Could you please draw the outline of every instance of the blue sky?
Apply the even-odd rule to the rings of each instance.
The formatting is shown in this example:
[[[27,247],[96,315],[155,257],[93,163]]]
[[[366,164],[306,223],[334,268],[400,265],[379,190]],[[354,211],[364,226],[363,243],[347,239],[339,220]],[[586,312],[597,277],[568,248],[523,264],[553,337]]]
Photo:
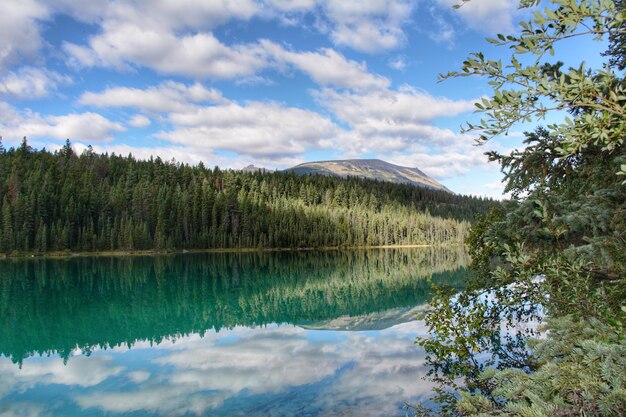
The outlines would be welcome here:
[[[57,149],[68,137],[78,151],[91,144],[96,151],[132,154],[143,159],[153,155],[171,160],[237,169],[252,164],[272,169],[286,168],[305,161],[348,158],[380,158],[400,165],[418,167],[456,192],[498,197],[502,189],[498,167],[487,162],[484,152],[491,149],[506,150],[520,146],[523,127],[485,147],[475,147],[471,136],[461,134],[458,127],[473,116],[473,101],[490,91],[483,80],[466,78],[437,83],[437,74],[457,69],[469,52],[484,51],[492,58],[506,58],[509,51],[492,47],[483,38],[499,33],[512,33],[522,15],[513,0],[475,0],[454,11],[451,7],[455,0],[134,0],[3,0],[0,4],[0,130],[5,146],[15,145],[26,135],[33,146]],[[559,60],[598,60],[599,45],[572,44],[557,52]]]

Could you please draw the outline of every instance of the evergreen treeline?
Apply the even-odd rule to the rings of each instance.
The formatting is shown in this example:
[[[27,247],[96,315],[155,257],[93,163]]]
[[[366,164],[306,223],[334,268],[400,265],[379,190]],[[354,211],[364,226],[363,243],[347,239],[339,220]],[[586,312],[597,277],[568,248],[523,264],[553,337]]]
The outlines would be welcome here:
[[[410,186],[352,178],[344,179],[322,176],[298,176],[292,173],[247,173],[165,162],[159,158],[143,161],[128,157],[94,153],[90,148],[80,155],[74,153],[68,140],[63,150],[53,152],[31,149],[25,138],[20,148],[4,150],[0,142],[0,253],[63,251],[145,250],[250,247],[303,247],[414,244],[463,243],[470,222],[477,213],[486,211],[492,201]]]

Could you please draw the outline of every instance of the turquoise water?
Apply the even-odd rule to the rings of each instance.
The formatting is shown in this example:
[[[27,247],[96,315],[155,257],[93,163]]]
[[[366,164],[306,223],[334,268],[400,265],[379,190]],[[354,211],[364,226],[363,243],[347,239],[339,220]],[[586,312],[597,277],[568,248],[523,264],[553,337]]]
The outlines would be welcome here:
[[[428,276],[437,283],[461,287],[468,256],[461,250],[428,248],[349,251],[197,254],[162,256],[0,261],[0,416],[341,416],[404,416],[403,404],[429,398],[433,386],[421,378],[427,373],[422,350],[413,343],[415,336],[425,334],[424,324],[415,318],[430,298]]]

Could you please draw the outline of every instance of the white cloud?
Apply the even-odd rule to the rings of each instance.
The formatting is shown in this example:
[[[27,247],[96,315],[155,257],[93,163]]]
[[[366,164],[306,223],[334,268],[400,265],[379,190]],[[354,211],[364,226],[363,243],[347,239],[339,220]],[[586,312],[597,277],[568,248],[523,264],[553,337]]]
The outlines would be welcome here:
[[[359,89],[384,88],[390,84],[389,79],[368,72],[366,63],[348,59],[334,50],[326,48],[316,52],[298,52],[290,51],[270,41],[262,40],[258,43],[228,46],[223,44],[211,33],[206,33],[180,37],[162,32],[149,32],[145,29],[129,25],[117,28],[91,39],[89,48],[72,44],[65,44],[64,48],[76,63],[83,66],[99,66],[110,67],[122,70],[128,70],[137,65],[153,68],[162,73],[207,78],[249,80],[259,79],[257,72],[269,68],[283,68],[287,65],[303,72],[319,85]]]
[[[115,132],[121,132],[125,130],[119,123],[112,122],[100,115],[95,113],[87,112],[88,113],[72,114],[60,116],[49,116],[39,117],[35,116],[25,120],[19,127],[19,131],[29,137],[50,137],[62,140],[68,138],[75,140],[102,141],[110,140]]]
[[[329,34],[334,43],[367,52],[379,52],[400,46],[405,38],[402,28],[412,11],[412,3],[406,0],[376,0],[371,2],[326,0],[316,5],[311,0],[289,1],[276,0],[258,4],[248,0],[204,2],[159,0],[148,4],[113,3],[103,9],[95,7],[89,13],[101,13],[101,32],[89,39],[86,45],[65,43],[63,48],[75,66],[100,66],[128,71],[137,66],[149,67],[163,74],[180,75],[202,78],[228,79],[256,76],[258,72],[270,66],[268,52],[257,43],[224,44],[210,30],[231,19],[247,20],[255,16],[283,19],[285,13],[320,13],[320,28]],[[365,71],[364,64],[348,61],[336,52],[327,49],[319,53],[293,53],[279,50],[280,55],[290,63],[310,75],[315,81],[325,85],[340,85],[346,80],[337,80],[338,74],[323,73],[320,65],[314,67],[310,61],[317,56],[333,68],[348,69],[349,73],[359,72],[359,79],[363,80]],[[385,79],[368,74],[367,84],[385,84]],[[59,9],[76,16],[80,8],[73,11],[66,6]]]
[[[330,109],[341,119],[352,125],[362,124],[371,120],[386,121],[393,125],[430,121],[439,117],[454,116],[473,109],[475,100],[454,100],[443,97],[436,97],[422,91],[417,90],[407,86],[403,86],[398,90],[373,91],[365,94],[333,91],[328,88],[315,93],[316,99],[323,105]]]
[[[91,148],[97,153],[113,153],[124,156],[132,155],[135,159],[146,160],[159,157],[166,162],[175,162],[186,163],[192,165],[196,165],[201,162],[209,166],[218,165],[223,168],[231,168],[228,165],[229,160],[215,155],[209,150],[205,149],[197,149],[186,146],[135,146],[126,144],[104,143],[96,143]],[[86,149],[89,143],[76,142],[72,142],[72,146],[76,153],[80,154]],[[47,149],[56,150],[62,147],[58,144],[51,144],[46,144]]]
[[[268,162],[270,158],[278,160],[286,158],[290,160],[308,150],[328,146],[330,139],[341,131],[329,118],[312,111],[293,107],[287,107],[277,102],[257,102],[253,101],[242,104],[225,100],[217,90],[208,90],[200,84],[188,85],[172,82],[165,82],[158,86],[142,89],[119,87],[106,90],[101,93],[84,93],[80,100],[82,104],[112,107],[130,107],[144,111],[163,112],[165,118],[174,128],[161,131],[154,136],[177,145],[187,147],[200,153],[217,150],[227,150]],[[214,101],[215,105],[207,105]]]
[[[309,11],[316,7],[318,1],[314,0],[266,0],[264,4],[270,8],[275,9],[282,12],[300,12]]]
[[[44,5],[45,3],[51,14],[52,13],[66,14],[79,21],[90,23],[99,23],[105,15],[111,2],[108,0],[91,0],[87,1],[77,0],[37,0]]]
[[[233,157],[226,157],[217,155],[210,149],[188,145],[148,146],[137,146],[124,144],[106,143],[96,143],[92,147],[95,152],[121,155],[126,156],[130,154],[136,159],[145,160],[158,157],[167,162],[173,161],[197,166],[200,162],[210,167],[218,166],[222,169],[238,169],[251,164],[273,170],[277,168],[284,168],[291,167],[304,162],[304,158],[300,156],[252,155],[241,155]],[[88,144],[77,142],[72,142],[72,146],[76,153],[80,154],[87,148]],[[57,143],[42,143],[41,145],[52,150],[59,150],[62,146]]]
[[[449,151],[444,150],[437,154],[433,154],[418,152],[407,155],[398,154],[394,155],[390,155],[389,159],[400,165],[409,166],[416,166],[429,175],[439,179],[444,179],[453,177],[464,174],[477,167],[488,167],[488,158],[484,155],[485,149],[472,147],[470,138],[466,138],[468,144],[461,150],[458,149]]]
[[[310,76],[313,81],[322,86],[329,86],[357,89],[387,88],[390,83],[389,79],[368,72],[366,63],[349,60],[337,52],[326,47],[317,52],[291,52],[269,41],[263,41],[262,44],[270,56],[281,64],[285,63],[290,64]]]
[[[35,0],[2,0],[0,4],[0,53],[0,71],[3,71],[12,65],[27,60],[33,60],[37,58],[37,54],[42,44],[42,42],[39,31],[39,20],[48,19],[48,13],[47,9]]]
[[[435,119],[454,116],[474,109],[474,100],[454,100],[444,97],[435,97],[425,92],[406,87],[399,90],[381,90],[364,93],[342,92],[326,89],[313,93],[320,104],[330,110],[342,121],[349,125],[349,129],[337,136],[333,143],[334,147],[343,151],[343,157],[356,157],[373,153],[378,157],[403,166],[417,166],[428,174],[439,179],[447,178],[463,174],[478,166],[487,165],[486,149],[474,147],[472,138],[438,126],[433,123]]]
[[[73,113],[61,116],[43,115],[29,111],[19,113],[5,103],[0,103],[0,109],[5,111],[0,112],[0,131],[3,137],[14,140],[23,136],[38,138],[53,138],[63,140],[67,138],[72,140],[103,141],[111,140],[114,134],[125,130],[121,124],[113,122],[98,114],[90,112],[82,113]]]
[[[79,103],[101,107],[125,107],[136,108],[147,111],[162,112],[182,111],[197,103],[217,103],[226,101],[218,90],[205,88],[200,82],[190,85],[171,81],[165,81],[160,84],[144,89],[121,87],[110,88],[100,93],[86,92],[79,99]]]
[[[259,12],[258,6],[253,0],[215,0],[207,1],[185,0],[157,0],[133,2],[112,2],[108,0],[77,1],[73,0],[45,0],[56,12],[68,14],[79,20],[92,23],[100,21],[113,22],[134,22],[153,29],[172,30],[188,29],[197,30],[212,29],[232,19],[247,20]]]
[[[151,124],[151,120],[147,117],[143,115],[138,114],[138,115],[133,116],[131,120],[128,123],[129,125],[134,127],[141,128],[149,126]]]
[[[245,44],[229,46],[223,44],[211,33],[206,32],[179,36],[165,30],[155,29],[128,23],[116,24],[109,23],[104,26],[104,32],[90,39],[88,47],[66,43],[63,48],[79,66],[91,66],[95,65],[123,70],[129,70],[136,65],[152,68],[163,74],[171,74],[202,78],[232,79],[237,77],[253,75],[258,70],[266,65],[264,51],[255,44]]]
[[[319,103],[333,111],[339,118],[354,127],[359,126],[369,126],[375,130],[382,124],[387,124],[391,130],[396,130],[427,122],[440,117],[455,116],[470,110],[474,108],[474,100],[454,100],[444,97],[435,97],[427,93],[404,85],[398,90],[387,90],[362,93],[339,92],[328,89],[315,92],[314,95]]]
[[[274,102],[249,102],[244,105],[233,103],[224,105],[203,107],[186,112],[170,114],[170,120],[176,126],[174,130],[161,132],[155,136],[173,143],[188,145],[195,147],[233,151],[242,154],[256,156],[283,156],[303,153],[308,149],[323,147],[323,140],[333,136],[338,130],[331,120],[314,112],[291,107],[286,107]]]
[[[433,6],[429,8],[431,19],[436,29],[428,32],[429,38],[437,43],[445,45],[447,48],[451,49],[454,45],[454,40],[456,33],[454,26],[451,22],[442,15],[440,8]]]
[[[482,189],[484,194],[492,198],[500,200],[504,199],[511,198],[511,193],[504,193],[505,187],[505,183],[500,180],[490,182],[482,185],[481,189]]]
[[[408,65],[404,56],[397,56],[388,61],[388,65],[389,67],[399,71],[404,71]]]
[[[254,75],[257,70],[265,65],[262,55],[256,44],[226,45],[219,41],[210,31],[221,24],[233,19],[247,20],[260,12],[258,6],[253,0],[220,0],[200,2],[193,0],[155,0],[148,2],[114,2],[100,3],[89,11],[92,20],[98,15],[101,32],[88,40],[87,45],[80,45],[67,42],[62,46],[75,66],[100,66],[122,70],[129,70],[137,66],[149,67],[163,74],[171,74],[202,78],[232,79],[237,77]],[[84,6],[80,3],[66,1],[56,9],[80,18]]]
[[[40,98],[48,96],[51,92],[57,90],[58,86],[70,84],[72,81],[70,77],[62,74],[44,69],[33,67],[23,67],[15,72],[10,72],[0,79],[0,95],[12,98],[28,100]]]
[[[514,22],[519,6],[519,2],[510,0],[473,0],[462,5],[456,12],[467,25],[471,28],[478,31],[488,33],[509,33],[513,32],[515,27]],[[453,4],[458,4],[458,0],[437,0],[439,4],[451,8]]]
[[[365,2],[358,0],[326,0],[322,2],[329,28],[331,38],[335,44],[350,47],[356,50],[369,53],[381,52],[401,46],[406,41],[402,26],[408,22],[413,8],[413,2],[409,0],[373,0]]]
[[[99,93],[85,93],[81,98],[80,103],[100,106],[131,107],[144,111],[163,112],[165,120],[173,127],[159,132],[154,136],[197,156],[182,158],[185,162],[215,161],[215,151],[233,151],[237,156],[219,162],[224,165],[236,168],[252,163],[270,168],[291,166],[302,161],[304,153],[311,150],[332,148],[343,152],[344,156],[355,157],[374,152],[382,158],[399,160],[408,155],[414,155],[418,163],[413,164],[440,178],[460,174],[486,161],[482,151],[473,150],[471,139],[447,129],[435,126],[431,121],[441,117],[457,115],[473,108],[473,101],[455,100],[439,97],[407,87],[396,90],[384,89],[364,90],[359,92],[324,89],[313,93],[316,100],[347,125],[347,129],[340,128],[331,119],[313,111],[290,107],[274,102],[249,102],[241,104],[224,99],[218,91],[205,89],[201,84],[189,85],[172,82],[166,82],[143,90],[118,87]],[[298,53],[291,53],[273,44],[275,55],[286,54],[285,61],[299,57]],[[148,122],[141,117],[130,125],[140,125]],[[148,157],[149,150],[141,150]]]

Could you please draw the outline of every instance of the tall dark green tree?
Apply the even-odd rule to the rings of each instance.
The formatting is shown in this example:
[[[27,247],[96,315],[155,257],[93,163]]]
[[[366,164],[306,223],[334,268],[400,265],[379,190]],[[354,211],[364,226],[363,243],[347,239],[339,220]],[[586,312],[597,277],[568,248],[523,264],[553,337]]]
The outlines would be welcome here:
[[[443,76],[484,76],[494,87],[493,95],[476,104],[484,119],[477,124],[469,124],[466,129],[480,133],[483,143],[521,122],[541,121],[549,112],[568,112],[564,122],[526,133],[526,148],[507,155],[491,153],[490,158],[500,164],[513,201],[474,224],[469,241],[476,275],[467,290],[455,295],[442,289],[427,320],[434,337],[418,340],[428,352],[432,377],[441,384],[437,399],[443,405],[438,412],[420,409],[422,415],[575,416],[620,416],[626,413],[626,190],[620,174],[626,171],[626,87],[621,68],[626,15],[622,3],[604,0],[553,0],[529,22],[523,22],[520,36],[500,36],[489,41],[514,51],[508,66],[478,53],[467,59],[461,71]],[[551,54],[562,40],[586,36],[599,41],[610,39],[609,60],[603,68],[589,69],[583,65],[565,70]],[[532,339],[538,329],[546,331],[541,339]]]
[[[69,141],[56,153],[31,149],[25,138],[20,147],[0,154],[0,217],[2,234],[0,252],[4,254],[59,251],[160,250],[254,247],[305,247],[398,244],[461,244],[466,234],[469,221],[495,204],[491,201],[405,185],[318,176],[298,176],[292,173],[246,173],[164,162],[158,158],[147,161],[115,155],[98,155],[90,148],[78,156]]]

